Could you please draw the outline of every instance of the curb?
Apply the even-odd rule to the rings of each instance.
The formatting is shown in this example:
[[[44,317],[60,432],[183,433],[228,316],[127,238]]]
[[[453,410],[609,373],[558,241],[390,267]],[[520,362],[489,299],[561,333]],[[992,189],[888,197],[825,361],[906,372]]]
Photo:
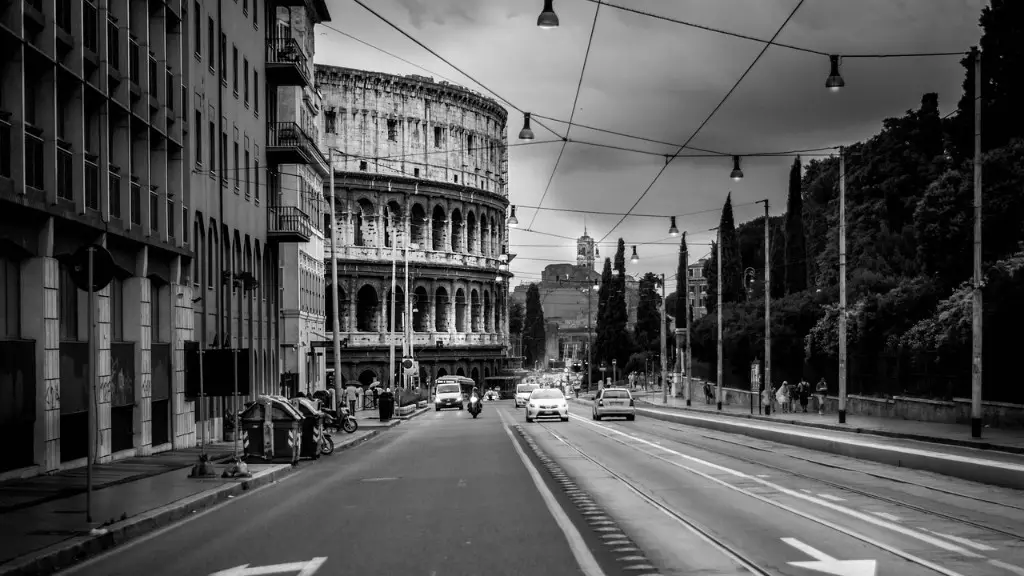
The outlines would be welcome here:
[[[1013,454],[1024,454],[1024,447],[1020,447],[948,438],[937,437],[911,433],[891,432],[883,430],[847,427],[837,425],[806,422],[776,418],[761,415],[737,414],[722,412],[714,412],[683,407],[669,407],[645,400],[640,398],[641,403],[657,408],[697,414],[706,414],[730,418],[754,420],[811,428],[899,439],[904,439],[924,442],[941,445],[947,445]]]
[[[644,576],[656,576],[660,573],[638,546],[606,511],[598,505],[590,494],[578,486],[554,459],[550,458],[536,442],[526,433],[521,424],[515,424],[514,429],[531,450],[541,465],[562,490],[568,500],[576,507],[576,511],[583,519],[596,536],[597,540],[607,548],[623,571],[634,573],[640,573]]]
[[[88,558],[154,531],[168,526],[190,515],[209,508],[240,494],[272,484],[298,472],[300,466],[286,466],[257,477],[225,485],[214,492],[197,495],[174,502],[114,524],[106,528],[107,532],[101,535],[86,535],[55,544],[37,553],[31,558],[16,558],[0,566],[0,576],[43,576],[56,573]],[[368,430],[364,435],[349,442],[336,444],[335,454],[358,446],[379,435],[382,430]],[[320,463],[318,459],[307,461],[311,464]]]

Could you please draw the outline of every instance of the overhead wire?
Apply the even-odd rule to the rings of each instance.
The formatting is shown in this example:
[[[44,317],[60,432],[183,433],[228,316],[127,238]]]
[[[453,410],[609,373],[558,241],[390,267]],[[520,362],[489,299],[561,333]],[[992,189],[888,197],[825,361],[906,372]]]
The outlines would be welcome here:
[[[674,157],[679,155],[685,146],[689,145],[717,113],[760,60],[771,44],[765,44],[757,56],[726,94],[719,103],[676,152],[672,159],[668,159],[658,172],[652,181],[631,207],[627,214],[631,213],[649,192],[664,173]],[[772,37],[773,41],[779,36],[799,9],[803,6],[805,0],[800,0]],[[623,216],[605,235],[601,240],[606,239],[627,217]]]

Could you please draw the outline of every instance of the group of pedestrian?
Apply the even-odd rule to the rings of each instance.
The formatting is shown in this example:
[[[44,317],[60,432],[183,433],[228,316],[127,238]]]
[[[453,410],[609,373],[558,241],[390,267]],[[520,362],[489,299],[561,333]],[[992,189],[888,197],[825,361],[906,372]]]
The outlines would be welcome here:
[[[812,386],[804,379],[793,385],[784,380],[778,387],[766,387],[763,392],[763,401],[766,406],[777,406],[777,411],[784,413],[796,412],[798,403],[803,413],[807,413],[812,391]],[[817,401],[818,414],[823,416],[825,407],[825,400],[827,393],[827,384],[822,377],[813,389],[813,393]]]

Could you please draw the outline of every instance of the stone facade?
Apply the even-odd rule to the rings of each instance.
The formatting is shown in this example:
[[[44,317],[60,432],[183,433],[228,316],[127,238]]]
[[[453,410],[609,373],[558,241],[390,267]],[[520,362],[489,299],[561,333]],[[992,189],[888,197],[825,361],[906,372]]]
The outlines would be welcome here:
[[[507,276],[498,269],[506,261],[507,231],[504,218],[507,207],[506,112],[499,104],[462,88],[420,77],[404,77],[318,65],[317,84],[323,93],[324,145],[334,151],[336,228],[327,232],[326,263],[329,283],[332,257],[337,256],[339,329],[343,341],[340,381],[388,381],[387,361],[393,332],[399,357],[403,343],[409,340],[421,366],[420,380],[426,382],[444,375],[464,375],[480,382],[504,368],[508,343]],[[394,330],[390,327],[392,260],[396,271]],[[333,330],[332,286],[327,287],[328,334]],[[333,367],[333,350],[327,346],[328,367]],[[411,321],[411,337],[405,338],[406,321]],[[337,249],[329,248],[332,233]],[[409,263],[409,278],[405,277],[405,262]]]

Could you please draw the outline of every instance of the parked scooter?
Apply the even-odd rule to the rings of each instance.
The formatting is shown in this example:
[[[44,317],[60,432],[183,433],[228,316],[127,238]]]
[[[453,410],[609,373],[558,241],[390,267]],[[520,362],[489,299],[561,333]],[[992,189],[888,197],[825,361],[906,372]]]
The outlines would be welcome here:
[[[477,396],[474,395],[470,398],[468,410],[474,419],[479,415],[482,409],[482,404]]]
[[[321,436],[321,445],[320,450],[322,455],[329,455],[334,452],[335,446],[331,434],[325,428]]]
[[[344,431],[350,434],[356,432],[358,428],[358,423],[346,407],[342,407],[337,411],[324,409],[325,418],[325,422],[324,426]]]

